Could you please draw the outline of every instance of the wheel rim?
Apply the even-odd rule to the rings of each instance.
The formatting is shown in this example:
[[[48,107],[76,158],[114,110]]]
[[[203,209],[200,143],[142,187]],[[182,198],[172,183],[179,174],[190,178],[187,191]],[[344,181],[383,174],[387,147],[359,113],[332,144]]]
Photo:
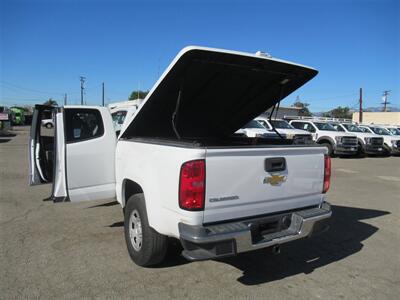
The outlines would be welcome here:
[[[131,241],[132,247],[133,245],[134,250],[138,251],[141,249],[142,245],[142,228],[141,219],[139,214],[137,210],[133,210],[130,216],[129,225],[129,233]]]

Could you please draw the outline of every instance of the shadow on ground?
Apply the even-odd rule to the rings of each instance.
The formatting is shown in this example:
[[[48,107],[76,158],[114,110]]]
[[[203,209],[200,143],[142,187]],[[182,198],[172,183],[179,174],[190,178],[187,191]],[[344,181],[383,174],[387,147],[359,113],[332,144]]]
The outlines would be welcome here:
[[[360,251],[363,247],[362,242],[367,239],[380,229],[373,226],[362,222],[361,220],[370,219],[389,214],[389,212],[383,211],[340,206],[332,206],[333,213],[330,223],[331,229],[321,235],[308,239],[301,240],[282,246],[282,251],[280,255],[274,255],[270,252],[265,250],[245,253],[238,256],[220,260],[222,262],[227,263],[243,271],[243,275],[237,280],[246,285],[254,285],[278,280],[302,273],[307,274],[311,273],[316,269],[343,259]]]
[[[16,135],[17,134],[11,133],[0,133],[0,137],[15,137]]]
[[[0,141],[0,143],[5,143],[11,141],[11,139],[7,139],[9,138],[5,139],[1,138]]]
[[[91,208],[106,207],[114,206],[120,204],[116,201],[113,201],[105,203],[92,206],[86,208]]]
[[[255,285],[270,282],[303,273],[307,274],[311,273],[316,269],[338,261],[354,254],[362,250],[363,246],[362,242],[367,239],[380,229],[373,226],[362,222],[362,220],[374,218],[389,214],[389,212],[383,211],[341,206],[332,206],[333,213],[330,223],[330,229],[326,232],[318,236],[307,239],[304,239],[282,245],[280,255],[273,255],[269,248],[245,253],[232,257],[216,260],[220,263],[230,264],[243,272],[241,277],[236,280],[245,285]],[[166,258],[162,264],[152,267],[155,268],[166,268],[190,263],[180,255],[182,248],[179,241],[175,239],[170,239],[168,253]],[[121,221],[109,225],[109,227],[123,227],[124,223]]]

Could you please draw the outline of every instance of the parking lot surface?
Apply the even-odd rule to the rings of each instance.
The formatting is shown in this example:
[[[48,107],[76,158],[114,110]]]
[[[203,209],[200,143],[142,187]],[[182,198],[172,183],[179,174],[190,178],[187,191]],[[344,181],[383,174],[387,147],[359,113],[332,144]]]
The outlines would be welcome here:
[[[168,299],[175,298],[198,299],[226,298],[255,299],[399,299],[400,291],[400,157],[353,159],[333,158],[332,188],[328,194],[328,199],[333,206],[331,229],[323,235],[282,246],[281,255],[274,255],[266,250],[251,252],[235,257],[216,261],[188,262],[179,255],[177,246],[171,248],[166,261],[162,266],[151,268],[141,268],[132,263],[127,252],[123,235],[123,217],[121,207],[113,200],[74,204],[68,203],[53,204],[42,200],[50,196],[50,185],[28,187],[28,127],[17,127],[14,136],[0,138],[0,299],[25,298],[137,298]]]

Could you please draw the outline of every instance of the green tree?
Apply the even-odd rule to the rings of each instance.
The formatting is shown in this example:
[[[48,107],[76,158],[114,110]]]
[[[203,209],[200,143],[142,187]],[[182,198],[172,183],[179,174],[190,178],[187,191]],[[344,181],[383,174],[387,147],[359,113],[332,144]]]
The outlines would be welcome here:
[[[149,93],[148,89],[147,91],[138,90],[134,90],[129,97],[129,100],[142,99],[144,99],[147,95]]]
[[[48,99],[48,100],[43,103],[43,105],[52,106],[58,106],[58,105],[57,101],[56,101],[51,98]]]
[[[327,113],[325,113],[327,116],[335,118],[341,118],[350,119],[352,118],[352,114],[349,107],[344,107],[338,106],[338,107],[332,110]]]
[[[299,97],[297,97],[295,103],[293,105],[294,107],[298,107],[302,109],[299,111],[299,115],[302,116],[312,116],[312,114],[309,109],[308,107],[309,105],[308,103],[302,102],[300,101]]]

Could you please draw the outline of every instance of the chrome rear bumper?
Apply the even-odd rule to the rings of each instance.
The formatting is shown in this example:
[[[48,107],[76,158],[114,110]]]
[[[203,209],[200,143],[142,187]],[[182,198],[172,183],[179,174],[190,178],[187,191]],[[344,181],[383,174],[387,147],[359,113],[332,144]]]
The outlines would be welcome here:
[[[269,247],[285,243],[312,235],[317,229],[321,230],[326,228],[325,221],[331,216],[332,212],[329,203],[324,202],[318,207],[305,209],[292,212],[282,213],[261,218],[244,220],[240,221],[207,226],[193,226],[182,223],[179,223],[179,229],[181,242],[184,248],[183,256],[190,260],[201,260],[234,255],[238,253]]]

